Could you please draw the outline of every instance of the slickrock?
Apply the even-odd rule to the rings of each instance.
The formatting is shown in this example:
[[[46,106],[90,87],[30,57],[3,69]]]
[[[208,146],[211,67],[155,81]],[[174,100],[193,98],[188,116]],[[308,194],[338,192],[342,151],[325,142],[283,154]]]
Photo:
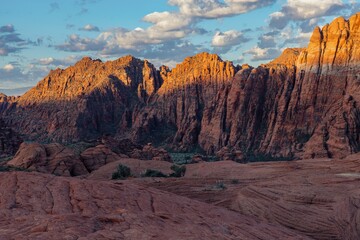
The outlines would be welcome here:
[[[61,176],[75,176],[87,174],[88,172],[84,165],[71,149],[65,147],[60,144],[56,143],[49,144],[29,143],[24,143],[21,144],[14,158],[7,163],[8,165],[22,168],[36,171],[44,173],[49,173]]]
[[[146,186],[150,186],[167,191],[233,210],[248,216],[255,216],[265,221],[280,225],[293,230],[300,234],[304,234],[313,239],[360,239],[360,227],[358,223],[360,213],[359,209],[360,195],[360,154],[355,154],[343,159],[327,159],[329,158],[282,162],[241,164],[230,161],[212,162],[187,165],[185,178],[175,179],[167,179],[163,181],[144,183]]]
[[[0,239],[7,239],[146,239],[301,239],[308,239],[280,226],[263,223],[254,218],[245,216],[231,211],[150,188],[146,189],[130,183],[125,183],[94,181],[60,177],[37,173],[14,172],[10,173],[0,173]]]

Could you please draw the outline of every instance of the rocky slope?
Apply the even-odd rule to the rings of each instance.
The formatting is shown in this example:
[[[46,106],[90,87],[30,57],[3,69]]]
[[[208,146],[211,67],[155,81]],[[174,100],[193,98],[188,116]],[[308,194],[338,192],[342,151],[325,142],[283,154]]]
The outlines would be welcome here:
[[[260,222],[257,218],[247,217],[229,210],[154,189],[141,187],[131,183],[109,182],[96,181],[59,177],[37,173],[14,172],[10,173],[0,173],[0,239],[7,239],[240,239],[309,239],[283,227]]]
[[[6,123],[16,126],[30,139],[67,142],[92,139],[109,134],[119,138],[129,137],[138,142],[153,142],[159,144],[167,144],[177,149],[188,150],[199,147],[210,153],[215,153],[225,146],[235,151],[237,155],[247,159],[252,156],[269,155],[280,157],[342,157],[360,150],[360,116],[357,104],[359,100],[358,78],[360,73],[360,41],[359,37],[360,14],[356,14],[348,20],[340,17],[322,28],[315,29],[307,49],[287,49],[280,57],[269,63],[253,68],[248,66],[236,67],[230,62],[224,61],[215,55],[203,53],[188,58],[171,70],[164,65],[157,71],[150,63],[128,56],[104,64],[99,60],[83,59],[74,66],[63,70],[58,69],[53,71],[34,88],[13,103],[3,101],[0,108]]]
[[[360,215],[359,207],[360,201],[360,156],[358,152],[343,159],[330,159],[326,158],[283,162],[241,164],[230,161],[212,162],[187,165],[185,178],[164,180],[160,181],[144,182],[142,184],[181,195],[204,202],[227,208],[248,216],[256,216],[264,221],[283,226],[314,239],[360,239],[360,227],[358,223]]]

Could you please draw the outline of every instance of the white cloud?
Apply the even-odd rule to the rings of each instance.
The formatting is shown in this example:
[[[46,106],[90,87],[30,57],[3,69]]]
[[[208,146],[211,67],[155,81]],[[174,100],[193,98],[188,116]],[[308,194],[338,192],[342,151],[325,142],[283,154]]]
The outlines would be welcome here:
[[[311,27],[318,22],[315,20],[321,17],[335,15],[339,14],[341,10],[345,9],[345,3],[341,0],[324,0],[320,1],[308,0],[287,0],[287,3],[282,7],[281,11],[275,12],[270,15],[270,19],[269,26],[275,28],[282,29],[291,21],[308,21],[308,25]]]
[[[93,31],[97,32],[100,31],[98,27],[91,24],[86,24],[85,26],[79,29],[79,30],[86,31],[91,31],[89,32]]]
[[[231,16],[245,13],[255,9],[273,4],[276,0],[226,0],[222,1],[218,0],[169,0],[168,3],[172,5],[178,6],[181,14],[188,16],[196,17],[201,18],[219,18]]]
[[[14,70],[15,67],[11,64],[6,64],[3,68],[4,70],[9,72],[10,71]]]
[[[178,11],[169,12],[169,11],[151,13],[143,17],[143,21],[153,24],[145,29],[139,27],[132,30],[121,28],[116,28],[101,32],[96,38],[91,38],[81,37],[75,34],[69,36],[65,43],[55,46],[57,49],[67,51],[95,51],[102,55],[107,56],[122,53],[139,53],[139,51],[151,52],[158,47],[168,46],[168,42],[184,41],[184,39],[191,34],[203,34],[207,32],[203,29],[196,27],[201,20],[212,18],[227,17],[244,13],[259,8],[273,4],[276,0],[168,0],[168,4],[178,7]],[[243,40],[247,40],[241,33],[233,30],[222,33],[217,33],[213,39],[213,47],[222,48],[217,50],[225,51],[224,47],[230,48],[238,44]]]
[[[277,57],[281,54],[281,51],[279,49],[275,48],[261,48],[257,46],[256,46],[245,52],[243,53],[246,55],[251,55],[251,60],[256,61],[272,60],[273,59]]]
[[[47,66],[51,66],[63,68],[67,67],[77,62],[77,61],[81,59],[81,56],[79,56],[71,55],[61,59],[50,57],[42,58],[33,60],[33,63],[36,67],[36,65]]]
[[[216,32],[212,40],[212,46],[218,47],[231,46],[237,45],[240,44],[242,39],[243,39],[243,35],[241,32],[234,30],[228,30],[230,31],[220,32]]]

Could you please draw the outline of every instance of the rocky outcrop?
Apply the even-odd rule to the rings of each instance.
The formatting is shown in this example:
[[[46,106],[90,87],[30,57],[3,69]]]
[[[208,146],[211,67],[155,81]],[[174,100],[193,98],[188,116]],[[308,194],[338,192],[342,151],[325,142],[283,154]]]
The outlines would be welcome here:
[[[60,176],[75,176],[87,174],[88,172],[84,165],[80,160],[71,149],[65,147],[57,143],[43,145],[38,143],[22,143],[14,158],[7,163],[7,165],[21,168],[40,172],[45,173],[49,173]]]
[[[143,239],[307,239],[307,238],[283,227],[260,222],[252,217],[246,217],[238,213],[151,188],[146,189],[129,182],[125,184],[113,182],[83,180],[71,178],[58,177],[37,173],[13,172],[11,173],[0,173],[0,234],[2,239]]]
[[[98,146],[90,148],[87,149],[80,154],[81,161],[82,161],[89,173],[109,163],[119,160],[120,158],[116,153],[112,152],[109,148],[104,145],[98,145]]]

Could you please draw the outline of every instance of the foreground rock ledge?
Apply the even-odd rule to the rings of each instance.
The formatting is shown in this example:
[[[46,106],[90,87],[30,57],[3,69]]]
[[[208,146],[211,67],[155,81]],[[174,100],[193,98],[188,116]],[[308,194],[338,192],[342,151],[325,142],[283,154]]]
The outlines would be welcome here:
[[[282,227],[270,225],[225,209],[150,188],[144,188],[134,185],[129,182],[120,183],[116,182],[100,182],[55,176],[37,173],[17,172],[0,173],[0,239],[178,239],[307,239]]]

